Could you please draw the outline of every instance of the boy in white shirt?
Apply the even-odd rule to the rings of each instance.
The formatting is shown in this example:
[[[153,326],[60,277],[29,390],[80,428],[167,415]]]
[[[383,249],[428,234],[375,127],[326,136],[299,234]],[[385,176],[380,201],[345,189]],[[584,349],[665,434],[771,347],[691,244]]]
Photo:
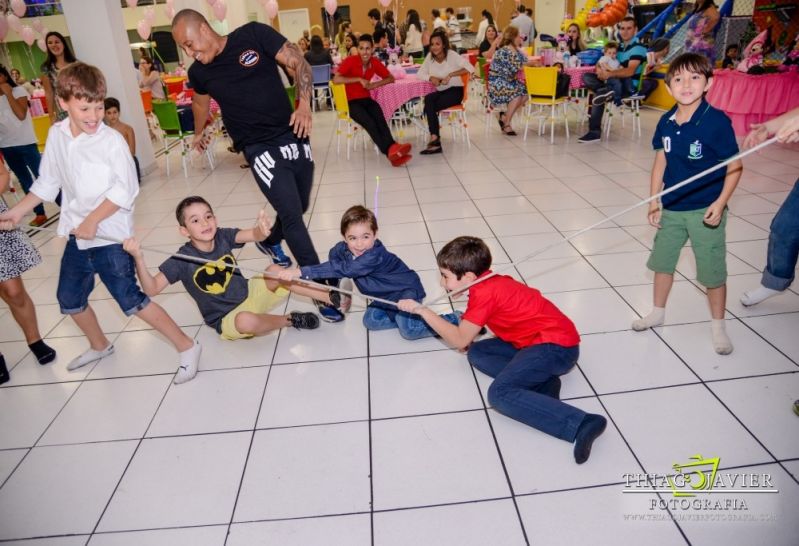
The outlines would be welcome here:
[[[39,177],[23,200],[9,211],[0,215],[0,229],[13,229],[33,207],[45,200],[52,201],[61,190],[62,198],[58,234],[69,238],[62,258],[57,297],[62,313],[70,315],[89,341],[90,348],[69,363],[66,369],[74,370],[113,354],[114,348],[103,332],[88,301],[96,273],[127,316],[136,315],[166,337],[179,351],[180,365],[174,382],[178,384],[192,379],[197,371],[202,346],[185,334],[157,303],[151,301],[137,286],[133,260],[116,241],[133,236],[133,203],[139,191],[134,165],[128,146],[121,134],[103,123],[106,84],[104,76],[96,67],[78,62],[62,69],[58,75],[56,88],[59,102],[69,117],[54,125],[49,131]]]
[[[449,40],[453,48],[457,51],[461,48],[462,40],[460,24],[452,7],[447,7],[445,11],[447,18],[447,28]]]

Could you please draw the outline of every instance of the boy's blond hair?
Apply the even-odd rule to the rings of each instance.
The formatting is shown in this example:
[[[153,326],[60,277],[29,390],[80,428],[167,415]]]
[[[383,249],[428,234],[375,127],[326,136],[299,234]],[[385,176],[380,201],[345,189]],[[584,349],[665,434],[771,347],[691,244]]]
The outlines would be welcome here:
[[[106,81],[102,73],[97,67],[79,61],[70,64],[60,70],[56,80],[56,86],[57,96],[66,102],[72,98],[83,99],[89,102],[99,102],[104,100],[107,90]]]

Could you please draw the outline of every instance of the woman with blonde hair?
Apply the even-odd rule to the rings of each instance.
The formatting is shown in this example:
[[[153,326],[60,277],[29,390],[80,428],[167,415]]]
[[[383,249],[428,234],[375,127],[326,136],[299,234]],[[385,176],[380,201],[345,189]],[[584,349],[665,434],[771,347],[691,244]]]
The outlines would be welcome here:
[[[506,112],[500,112],[498,121],[503,134],[514,137],[516,134],[511,125],[514,114],[523,107],[527,100],[526,84],[517,77],[523,66],[536,66],[540,63],[528,60],[522,49],[523,45],[523,39],[517,27],[509,26],[504,30],[499,47],[494,54],[490,66],[488,80],[488,92],[490,104],[495,108],[505,108]]]

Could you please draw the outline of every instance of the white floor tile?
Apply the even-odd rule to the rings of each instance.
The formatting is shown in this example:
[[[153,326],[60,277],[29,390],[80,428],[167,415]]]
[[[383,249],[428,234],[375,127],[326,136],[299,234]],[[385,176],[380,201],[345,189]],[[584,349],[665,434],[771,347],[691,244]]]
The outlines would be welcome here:
[[[99,531],[131,530],[228,523],[232,512],[252,433],[224,434],[151,439],[142,440],[98,527]]]
[[[610,289],[596,289],[579,291],[548,294],[547,297],[574,322],[578,330],[582,334],[628,330],[632,321],[637,318],[635,314],[624,301]]]
[[[372,432],[374,509],[379,510],[454,502],[490,499],[508,496],[509,490],[485,415],[482,411],[464,413],[386,420],[372,423]],[[474,473],[476,467],[481,471]]]
[[[341,514],[368,511],[370,498],[369,483],[369,435],[367,422],[260,431],[256,431],[236,507],[234,522],[244,522],[262,519],[302,517]]]
[[[795,362],[799,362],[799,337],[796,336],[797,328],[799,328],[799,313],[790,313],[792,314],[776,315],[747,318],[742,320],[752,328],[761,336],[783,353]]]
[[[548,260],[531,260],[518,265],[517,269],[523,276],[528,285],[534,287],[544,293],[560,292],[609,287],[607,283],[583,257],[573,257]]]
[[[78,387],[79,382],[44,385],[26,386],[2,389],[0,399],[0,449],[30,447],[34,445]]]
[[[666,325],[691,323],[709,321],[711,317],[706,295],[691,283],[675,279],[666,305],[665,320]],[[641,316],[646,316],[653,308],[653,290],[652,285],[637,285],[635,286],[625,286],[618,288],[618,292],[635,310]],[[728,312],[725,317],[729,318]]]
[[[308,331],[303,331],[292,329],[282,329],[273,363],[287,363],[361,357],[367,356],[366,339],[366,331],[362,324],[362,313],[351,313],[347,315],[346,320],[338,323],[330,323],[322,322],[318,330]],[[298,311],[316,311],[315,306],[309,303],[304,305],[298,304],[293,307]]]
[[[0,491],[0,511],[3,515],[4,524],[0,527],[0,539],[6,539],[68,534],[87,534],[92,532],[136,447],[136,441],[128,441],[52,447],[40,447],[32,450]],[[79,490],[80,501],[76,503],[76,494]]]
[[[275,544],[283,546],[305,546],[315,544],[345,544],[353,546],[368,546],[372,545],[370,517],[367,513],[354,515],[248,523],[235,523],[231,525],[226,546],[269,546]]]
[[[116,533],[94,534],[89,542],[89,546],[218,546],[224,544],[227,532],[227,525],[175,529],[167,529]]]
[[[0,451],[0,486],[8,478],[29,450],[24,449],[18,449],[16,450],[4,450]]]

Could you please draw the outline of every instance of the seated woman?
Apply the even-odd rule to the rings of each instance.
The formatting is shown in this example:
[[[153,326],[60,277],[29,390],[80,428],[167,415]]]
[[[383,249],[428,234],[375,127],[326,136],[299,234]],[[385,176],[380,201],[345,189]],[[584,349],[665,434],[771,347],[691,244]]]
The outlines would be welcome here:
[[[436,91],[424,97],[424,109],[431,138],[425,150],[420,152],[424,155],[442,153],[442,148],[440,140],[438,112],[461,103],[463,99],[464,91],[461,75],[472,73],[474,69],[470,63],[450,48],[449,40],[445,31],[437,31],[432,34],[430,41],[430,52],[425,59],[417,74],[418,79],[428,81],[436,85]]]
[[[582,51],[586,50],[586,46],[582,38],[580,28],[576,23],[571,23],[567,29],[568,43],[568,48],[570,55],[574,55]]]
[[[328,65],[333,65],[333,61],[329,50],[324,48],[322,39],[317,35],[312,35],[310,42],[310,49],[304,55],[306,61],[312,66],[330,64]]]
[[[479,47],[479,55],[489,60],[492,58],[499,43],[499,34],[496,28],[493,24],[489,24],[486,29],[484,38]]]
[[[358,41],[354,34],[350,33],[345,36],[344,43],[344,47],[342,52],[340,49],[339,53],[342,59],[352,56],[358,56],[358,49],[357,45]]]
[[[523,66],[537,66],[541,64],[536,61],[528,61],[522,50],[523,40],[517,27],[508,26],[503,33],[499,48],[494,55],[490,66],[488,80],[488,92],[490,104],[494,107],[506,107],[506,112],[499,112],[499,125],[505,135],[513,136],[517,134],[512,128],[511,124],[514,114],[523,107],[528,99],[525,83],[518,79],[518,74]]]
[[[160,99],[162,100],[166,98],[162,81],[161,82],[160,72],[154,69],[153,60],[147,56],[142,56],[139,63],[139,70],[141,75],[139,85],[140,89],[150,89],[153,99]]]

